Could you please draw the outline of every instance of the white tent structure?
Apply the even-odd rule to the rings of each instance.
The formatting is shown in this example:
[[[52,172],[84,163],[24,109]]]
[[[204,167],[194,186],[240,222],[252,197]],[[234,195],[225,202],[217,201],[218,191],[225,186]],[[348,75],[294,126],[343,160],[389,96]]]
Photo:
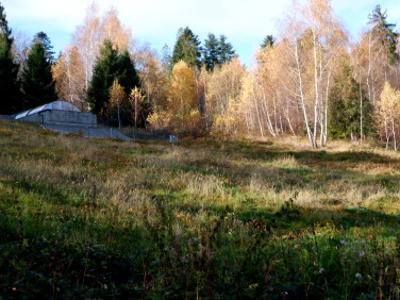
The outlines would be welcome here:
[[[13,116],[14,120],[36,123],[40,124],[42,128],[61,133],[79,133],[89,137],[109,137],[125,140],[129,140],[131,139],[115,129],[101,126],[98,126],[96,115],[88,112],[81,112],[76,106],[69,102],[62,100],[58,100],[17,114]]]
[[[59,101],[52,102],[38,107],[33,109],[22,112],[16,115],[15,118],[16,120],[20,119],[36,114],[47,111],[54,111],[54,110],[58,111],[79,112],[81,111],[76,107],[76,106],[69,102],[61,100],[57,100]]]
[[[26,111],[19,113],[14,116],[14,119],[27,122],[40,123],[42,126],[53,125],[82,126],[93,127],[97,126],[97,119],[95,115],[91,113],[85,112],[81,112],[76,106],[69,102],[62,100],[58,100]]]

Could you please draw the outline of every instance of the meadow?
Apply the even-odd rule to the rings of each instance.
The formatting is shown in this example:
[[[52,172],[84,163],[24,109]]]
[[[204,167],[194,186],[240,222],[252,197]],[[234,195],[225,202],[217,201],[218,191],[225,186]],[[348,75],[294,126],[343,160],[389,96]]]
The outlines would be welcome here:
[[[63,136],[41,130],[32,125],[0,120],[0,299],[78,299],[140,298],[149,299],[400,299],[400,155],[367,143],[363,145],[335,141],[325,150],[310,150],[304,141],[293,138],[269,142],[233,141],[208,138],[183,140],[175,144],[163,142],[122,142],[103,139],[86,139],[77,135]]]

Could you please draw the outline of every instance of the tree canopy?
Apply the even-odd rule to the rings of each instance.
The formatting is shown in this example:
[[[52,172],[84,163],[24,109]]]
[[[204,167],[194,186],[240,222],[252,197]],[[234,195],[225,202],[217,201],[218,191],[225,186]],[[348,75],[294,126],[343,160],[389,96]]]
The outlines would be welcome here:
[[[0,4],[0,114],[10,114],[19,110],[22,106],[17,78],[18,70],[18,64],[15,63],[15,58],[12,50],[13,44],[12,32],[8,25],[4,7]]]
[[[172,64],[174,65],[180,61],[184,61],[187,65],[193,68],[201,66],[201,51],[200,42],[197,35],[195,35],[189,27],[184,27],[186,28],[181,28],[178,32],[177,40],[173,51],[172,58]]]
[[[236,55],[232,45],[228,42],[226,37],[223,35],[221,35],[218,40],[214,34],[210,33],[204,43],[203,52],[203,63],[205,67],[208,71],[213,71],[216,66],[220,66],[224,64],[229,62],[232,58],[236,57]]]
[[[141,85],[133,62],[130,57],[128,52],[124,51],[120,54],[118,50],[114,48],[110,40],[106,40],[103,45],[100,51],[100,55],[95,65],[92,81],[91,80],[88,92],[88,101],[91,106],[91,110],[98,115],[104,121],[111,117],[108,113],[109,101],[109,91],[114,81],[117,80],[124,90],[127,96],[133,88]],[[125,118],[121,115],[122,122]]]
[[[372,27],[371,31],[383,46],[387,53],[389,63],[393,65],[393,64],[397,62],[399,58],[399,54],[396,51],[397,43],[397,39],[399,35],[395,30],[397,24],[389,23],[387,19],[388,15],[386,10],[382,11],[381,5],[377,5],[374,9],[369,16],[369,23]]]
[[[26,108],[30,108],[54,101],[58,98],[56,93],[55,84],[52,75],[52,64],[50,55],[48,51],[51,49],[50,40],[46,37],[44,40],[35,38],[27,59],[27,61],[22,73],[21,80],[21,86]]]

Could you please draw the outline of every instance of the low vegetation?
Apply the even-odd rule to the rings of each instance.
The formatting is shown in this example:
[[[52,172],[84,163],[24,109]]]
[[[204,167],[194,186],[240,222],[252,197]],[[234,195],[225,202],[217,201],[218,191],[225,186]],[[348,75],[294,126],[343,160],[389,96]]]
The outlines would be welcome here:
[[[0,298],[149,298],[158,299],[187,298],[239,299],[254,298],[281,299],[399,299],[400,245],[399,236],[400,154],[378,150],[369,146],[347,145],[332,142],[326,151],[311,151],[301,146],[305,141],[282,140],[262,143],[218,141],[209,139],[184,141],[174,144],[159,142],[130,143],[105,140],[88,140],[78,136],[62,136],[40,130],[34,126],[7,121],[0,121]]]

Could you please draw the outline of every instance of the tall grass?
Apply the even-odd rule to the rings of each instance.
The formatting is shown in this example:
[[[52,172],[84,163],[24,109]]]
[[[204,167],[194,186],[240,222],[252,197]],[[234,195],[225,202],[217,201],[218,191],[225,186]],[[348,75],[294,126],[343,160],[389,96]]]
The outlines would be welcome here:
[[[177,145],[159,142],[130,143],[106,140],[89,140],[76,136],[62,136],[42,131],[31,125],[0,121],[0,298],[144,298],[167,299],[179,298],[228,299],[264,298],[269,299],[399,299],[400,243],[399,238],[400,156],[367,146],[359,147],[337,143],[335,149],[313,151],[289,141],[278,144],[206,140],[184,141]]]

